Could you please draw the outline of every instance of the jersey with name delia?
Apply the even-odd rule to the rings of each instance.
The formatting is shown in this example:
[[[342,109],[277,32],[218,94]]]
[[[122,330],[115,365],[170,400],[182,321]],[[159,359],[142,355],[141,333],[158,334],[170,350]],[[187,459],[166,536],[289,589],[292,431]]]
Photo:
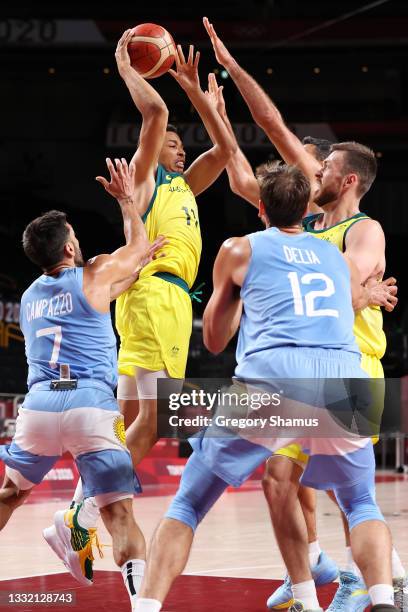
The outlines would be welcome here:
[[[57,276],[42,275],[32,283],[22,296],[20,315],[20,326],[24,335],[26,355],[29,369],[27,383],[29,388],[36,382],[60,378],[60,365],[66,364],[70,366],[70,377],[78,379],[92,379],[104,382],[114,389],[117,384],[117,353],[116,340],[112,325],[110,313],[99,313],[88,302],[83,292],[83,267],[63,269]]]
[[[353,332],[354,315],[352,304],[349,268],[339,250],[333,245],[324,241],[316,241],[315,237],[306,233],[291,235],[280,232],[276,227],[248,235],[252,252],[248,269],[241,291],[243,306],[236,357],[238,364],[245,358],[257,352],[282,347],[318,347],[359,353]]]

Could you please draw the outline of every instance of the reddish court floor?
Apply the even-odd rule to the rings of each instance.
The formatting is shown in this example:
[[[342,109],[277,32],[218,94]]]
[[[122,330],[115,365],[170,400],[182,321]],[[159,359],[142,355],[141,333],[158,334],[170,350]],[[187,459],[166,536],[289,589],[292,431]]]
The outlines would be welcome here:
[[[163,607],[163,612],[266,612],[265,601],[272,591],[278,587],[281,581],[273,580],[195,576],[181,576],[176,582]],[[93,587],[77,587],[76,581],[66,574],[35,577],[21,580],[9,580],[0,582],[0,591],[48,592],[75,591],[76,605],[50,605],[42,608],[50,612],[65,610],[69,612],[90,611],[129,612],[129,600],[119,572],[97,571],[95,575],[95,583]],[[330,602],[337,585],[333,584],[319,588],[318,592],[321,605],[326,608]],[[13,609],[29,612],[38,612],[41,606],[0,606],[0,610]]]
[[[255,612],[266,611],[266,598],[281,582],[285,571],[272,531],[268,512],[259,481],[250,481],[237,492],[230,488],[218,501],[198,529],[185,573],[177,582],[170,593],[163,610],[169,612]],[[66,610],[92,612],[96,610],[114,612],[131,611],[120,573],[113,562],[111,548],[105,547],[103,560],[96,553],[95,566],[96,584],[90,588],[80,587],[65,570],[61,562],[49,549],[42,536],[42,529],[51,524],[55,511],[67,507],[71,492],[38,490],[28,503],[19,508],[0,534],[0,593],[11,590],[54,592],[62,590],[74,590],[77,596],[77,606],[28,606],[0,606],[1,611]],[[406,568],[408,568],[408,475],[379,472],[377,480],[377,498],[393,535],[395,545]],[[133,506],[135,515],[148,543],[158,522],[165,512],[174,494],[175,486],[167,484],[156,487],[147,484],[143,495],[135,497]],[[322,548],[342,567],[344,560],[344,541],[339,515],[335,506],[323,492],[318,492],[318,533]],[[320,604],[326,608],[337,585],[332,584],[319,590]],[[111,539],[101,523],[98,528],[101,542],[108,544]]]

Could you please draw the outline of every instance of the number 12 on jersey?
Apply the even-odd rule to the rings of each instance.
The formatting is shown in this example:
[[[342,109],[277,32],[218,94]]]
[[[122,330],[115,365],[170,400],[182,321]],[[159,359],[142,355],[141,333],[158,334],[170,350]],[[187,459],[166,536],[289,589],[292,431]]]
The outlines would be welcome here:
[[[290,272],[288,276],[291,286],[294,304],[294,313],[298,316],[306,316],[310,317],[321,316],[339,317],[339,311],[331,308],[315,309],[315,300],[320,297],[321,298],[329,297],[335,294],[335,287],[332,279],[323,273],[311,273],[305,274],[299,279],[297,272]],[[301,290],[301,285],[308,285],[314,281],[321,281],[325,283],[325,288],[317,291],[308,291],[303,298]]]

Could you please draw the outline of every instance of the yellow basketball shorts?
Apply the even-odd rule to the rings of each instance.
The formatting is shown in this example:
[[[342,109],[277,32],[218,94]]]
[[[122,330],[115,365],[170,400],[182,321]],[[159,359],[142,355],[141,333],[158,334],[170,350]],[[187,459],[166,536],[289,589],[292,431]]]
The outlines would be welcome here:
[[[150,276],[138,280],[132,288],[116,306],[116,325],[120,338],[120,347],[118,357],[118,366],[119,374],[135,376],[135,365],[153,371],[166,369],[171,378],[184,378],[192,328],[192,309],[191,300],[187,292],[175,284],[154,276]]]
[[[362,369],[372,378],[384,378],[384,371],[380,359],[374,355],[362,353],[361,364]],[[306,464],[308,460],[308,456],[303,451],[300,445],[296,444],[292,444],[275,452],[274,455],[286,456],[298,464]],[[373,405],[373,410],[375,411],[374,420],[381,418],[383,410],[383,400],[384,396],[379,397],[378,391],[374,394],[379,401]],[[379,438],[377,436],[372,438],[374,444],[378,442]]]

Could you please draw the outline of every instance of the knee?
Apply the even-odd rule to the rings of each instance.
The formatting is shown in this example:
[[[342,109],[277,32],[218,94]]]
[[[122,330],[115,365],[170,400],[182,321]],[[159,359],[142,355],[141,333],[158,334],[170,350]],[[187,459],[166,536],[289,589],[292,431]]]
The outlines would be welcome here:
[[[6,476],[0,490],[0,503],[7,505],[11,512],[12,512],[24,503],[31,491],[31,489],[20,490],[14,482],[12,482],[10,478]]]
[[[376,502],[374,491],[367,489],[364,487],[352,487],[353,491],[344,491],[341,489],[335,491],[337,500],[340,507],[347,519],[350,531],[362,522],[375,520],[385,522],[384,518]]]
[[[292,486],[293,484],[281,468],[281,464],[280,459],[276,458],[268,461],[265,470],[262,481],[262,485],[265,495],[272,497],[280,496],[284,494],[287,495],[288,491]],[[297,492],[297,486],[293,489]]]

